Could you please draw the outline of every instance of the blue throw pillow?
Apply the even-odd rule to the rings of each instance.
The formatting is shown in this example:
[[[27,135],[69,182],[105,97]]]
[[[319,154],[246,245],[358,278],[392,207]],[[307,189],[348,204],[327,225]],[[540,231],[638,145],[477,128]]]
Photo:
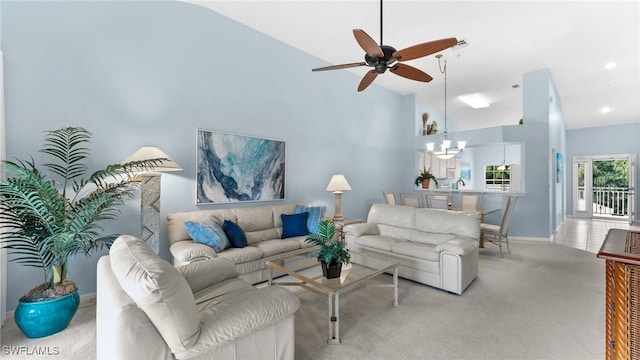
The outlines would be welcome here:
[[[189,235],[195,241],[210,246],[217,252],[219,252],[230,247],[231,245],[222,227],[219,222],[215,217],[211,216],[206,218],[201,221],[188,221],[184,224]]]
[[[237,248],[242,248],[247,246],[247,241],[246,236],[244,232],[240,227],[240,226],[233,222],[229,220],[225,220],[223,224],[223,229],[230,241],[233,246]]]
[[[300,205],[296,205],[295,210],[295,214],[306,212],[309,214],[307,220],[307,226],[308,232],[312,234],[317,232],[318,227],[320,223],[324,217],[326,209],[326,206],[314,207],[308,207]]]
[[[281,239],[292,237],[299,236],[304,236],[309,234],[307,227],[307,219],[309,214],[307,212],[303,212],[303,213],[287,215],[288,214],[281,214],[283,226],[282,234]]]

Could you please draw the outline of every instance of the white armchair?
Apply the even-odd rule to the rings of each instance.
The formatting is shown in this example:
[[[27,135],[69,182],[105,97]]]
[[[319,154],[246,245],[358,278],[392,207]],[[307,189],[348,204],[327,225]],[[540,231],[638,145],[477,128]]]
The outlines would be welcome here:
[[[101,258],[98,263],[98,276],[96,325],[97,335],[97,359],[104,359],[232,359],[293,359],[295,350],[294,315],[300,304],[296,296],[286,289],[275,287],[257,289],[237,277],[238,273],[233,264],[227,260],[221,258],[199,261],[177,268],[156,255],[150,247],[141,240],[132,236],[122,236],[114,242],[109,255]]]

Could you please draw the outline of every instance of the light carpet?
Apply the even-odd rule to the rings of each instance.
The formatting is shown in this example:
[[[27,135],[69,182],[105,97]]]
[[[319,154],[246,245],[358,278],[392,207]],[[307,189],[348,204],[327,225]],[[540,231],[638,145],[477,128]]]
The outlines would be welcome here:
[[[296,359],[600,359],[604,359],[604,260],[597,259],[595,254],[555,244],[531,242],[511,242],[511,254],[501,259],[495,247],[481,249],[479,276],[461,296],[452,294],[407,280],[400,279],[398,308],[392,305],[392,288],[363,288],[340,298],[342,345],[328,345],[327,298],[300,289],[296,290],[302,304],[296,315]],[[70,327],[61,333],[42,339],[25,339],[10,319],[2,330],[2,346],[47,346],[60,348],[58,356],[9,355],[4,352],[2,358],[13,359],[57,358],[62,359],[95,359],[95,307],[90,306],[79,310]],[[383,275],[375,281],[390,282],[390,275]]]

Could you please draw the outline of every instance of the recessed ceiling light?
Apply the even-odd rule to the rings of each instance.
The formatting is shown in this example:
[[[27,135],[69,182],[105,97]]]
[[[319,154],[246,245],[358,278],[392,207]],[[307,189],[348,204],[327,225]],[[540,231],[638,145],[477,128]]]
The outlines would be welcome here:
[[[485,108],[490,106],[489,102],[480,94],[478,93],[472,93],[474,94],[470,94],[459,96],[458,98],[463,102],[474,109]]]
[[[617,64],[614,62],[610,62],[605,65],[605,69],[611,69],[615,68]]]
[[[601,110],[601,112],[605,114],[610,112],[612,110],[608,107],[603,107]]]

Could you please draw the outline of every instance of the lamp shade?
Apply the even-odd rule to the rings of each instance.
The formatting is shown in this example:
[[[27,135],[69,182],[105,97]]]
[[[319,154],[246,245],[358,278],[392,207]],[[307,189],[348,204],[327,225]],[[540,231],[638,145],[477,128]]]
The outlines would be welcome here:
[[[348,182],[344,176],[343,174],[335,174],[337,175],[333,175],[326,189],[326,191],[339,191],[352,190]]]
[[[168,160],[163,160],[159,165],[154,167],[151,171],[156,172],[162,172],[179,171],[184,170],[166,154],[162,150],[157,147],[153,146],[146,146],[141,148],[127,158],[121,163],[126,163],[134,161],[139,161],[163,158]]]

